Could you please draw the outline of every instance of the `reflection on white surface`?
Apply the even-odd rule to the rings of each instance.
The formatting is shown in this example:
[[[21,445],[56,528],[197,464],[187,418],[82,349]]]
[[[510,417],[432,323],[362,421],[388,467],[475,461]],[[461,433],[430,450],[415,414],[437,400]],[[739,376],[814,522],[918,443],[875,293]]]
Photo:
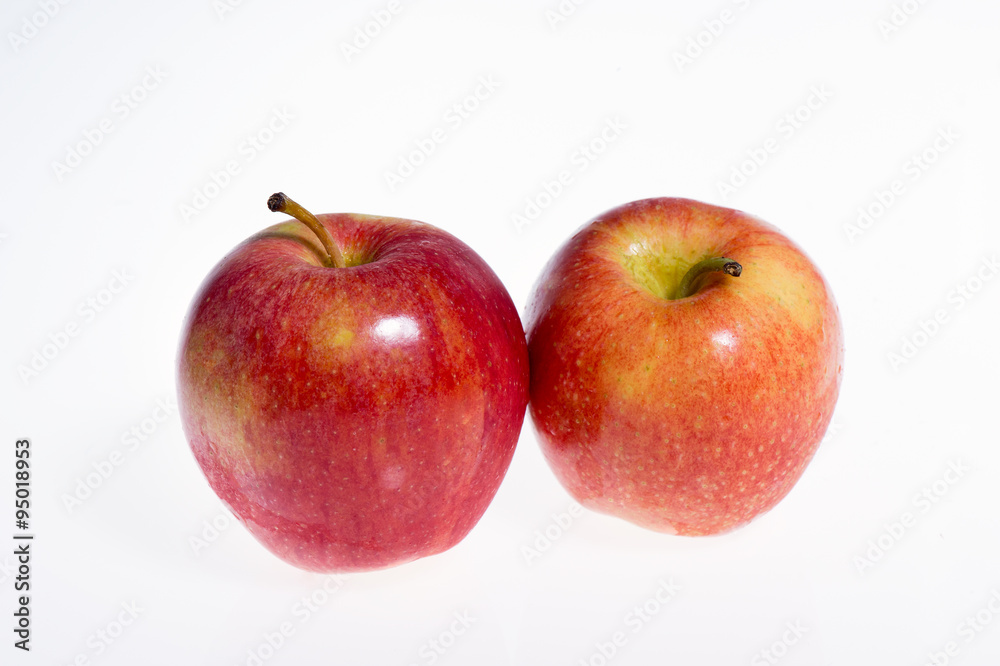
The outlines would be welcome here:
[[[375,335],[389,342],[398,342],[418,339],[419,331],[416,323],[412,318],[405,316],[383,318],[374,326],[373,331]]]

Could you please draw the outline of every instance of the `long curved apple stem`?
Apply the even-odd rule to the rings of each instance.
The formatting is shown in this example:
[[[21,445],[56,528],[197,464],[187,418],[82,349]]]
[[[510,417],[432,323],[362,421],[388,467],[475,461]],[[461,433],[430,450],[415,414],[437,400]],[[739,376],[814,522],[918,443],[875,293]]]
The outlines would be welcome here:
[[[347,266],[342,254],[326,228],[313,214],[283,193],[279,192],[270,196],[267,202],[268,208],[273,212],[280,212],[285,213],[300,221],[309,227],[319,239],[327,254],[323,264],[332,267],[343,268]]]
[[[683,277],[676,293],[676,298],[680,299],[688,297],[696,293],[695,284],[702,275],[713,272],[723,272],[733,277],[739,277],[742,272],[742,266],[738,262],[722,257],[716,257],[703,260],[693,265]]]

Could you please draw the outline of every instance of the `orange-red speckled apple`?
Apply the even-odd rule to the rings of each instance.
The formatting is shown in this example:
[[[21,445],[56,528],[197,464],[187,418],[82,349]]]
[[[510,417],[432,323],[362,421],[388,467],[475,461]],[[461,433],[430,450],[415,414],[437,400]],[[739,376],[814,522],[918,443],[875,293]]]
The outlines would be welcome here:
[[[460,541],[480,519],[505,475],[521,428],[527,402],[528,366],[524,332],[516,310],[502,282],[472,249],[441,229],[412,220],[345,214],[313,216],[286,197],[275,194],[268,206],[299,218],[270,227],[239,245],[210,272],[193,301],[184,329],[179,356],[179,403],[185,432],[196,459],[215,492],[259,541],[282,559],[305,569],[322,572],[348,572],[391,566],[448,549]]]
[[[770,509],[790,491],[813,456],[831,420],[842,376],[843,338],[837,305],[820,271],[794,243],[769,224],[741,212],[684,199],[660,198],[631,202],[602,214],[578,231],[549,262],[535,287],[526,316],[531,369],[530,410],[543,452],[559,480],[581,504],[658,531],[687,535],[706,535],[729,531]]]

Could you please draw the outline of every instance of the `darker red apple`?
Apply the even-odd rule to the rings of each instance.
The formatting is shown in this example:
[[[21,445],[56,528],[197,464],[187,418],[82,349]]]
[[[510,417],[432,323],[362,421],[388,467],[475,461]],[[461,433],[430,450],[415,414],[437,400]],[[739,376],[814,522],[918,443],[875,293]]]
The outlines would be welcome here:
[[[537,283],[528,311],[528,337],[531,368],[530,409],[543,452],[560,481],[582,505],[661,531],[686,535],[714,534],[743,525],[781,500],[801,476],[831,421],[842,375],[843,341],[837,306],[819,270],[794,243],[769,224],[741,212],[683,199],[660,198],[634,202],[608,211],[582,228],[551,260]]]
[[[412,220],[345,214],[313,216],[282,195],[275,195],[268,205],[299,218],[272,226],[239,245],[210,272],[193,301],[184,329],[179,358],[179,404],[189,445],[214,491],[260,542],[281,558],[301,568],[323,572],[349,572],[391,566],[450,549],[479,521],[505,475],[521,428],[527,401],[528,366],[525,340],[519,316],[501,281],[473,250],[443,230]]]

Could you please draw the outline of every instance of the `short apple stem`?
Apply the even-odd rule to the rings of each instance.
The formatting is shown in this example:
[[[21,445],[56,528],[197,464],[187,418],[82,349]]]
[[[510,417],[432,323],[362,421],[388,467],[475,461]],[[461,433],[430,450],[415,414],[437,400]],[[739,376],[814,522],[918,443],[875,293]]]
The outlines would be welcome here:
[[[676,298],[681,299],[691,296],[696,292],[695,285],[704,274],[715,272],[723,272],[733,277],[739,277],[742,272],[742,266],[738,262],[722,257],[716,257],[703,260],[693,265],[683,277],[676,293]]]
[[[313,214],[283,193],[279,192],[270,196],[267,202],[268,208],[273,212],[281,212],[290,215],[310,228],[318,238],[327,253],[323,264],[332,267],[343,268],[347,266],[342,254],[326,228]]]

